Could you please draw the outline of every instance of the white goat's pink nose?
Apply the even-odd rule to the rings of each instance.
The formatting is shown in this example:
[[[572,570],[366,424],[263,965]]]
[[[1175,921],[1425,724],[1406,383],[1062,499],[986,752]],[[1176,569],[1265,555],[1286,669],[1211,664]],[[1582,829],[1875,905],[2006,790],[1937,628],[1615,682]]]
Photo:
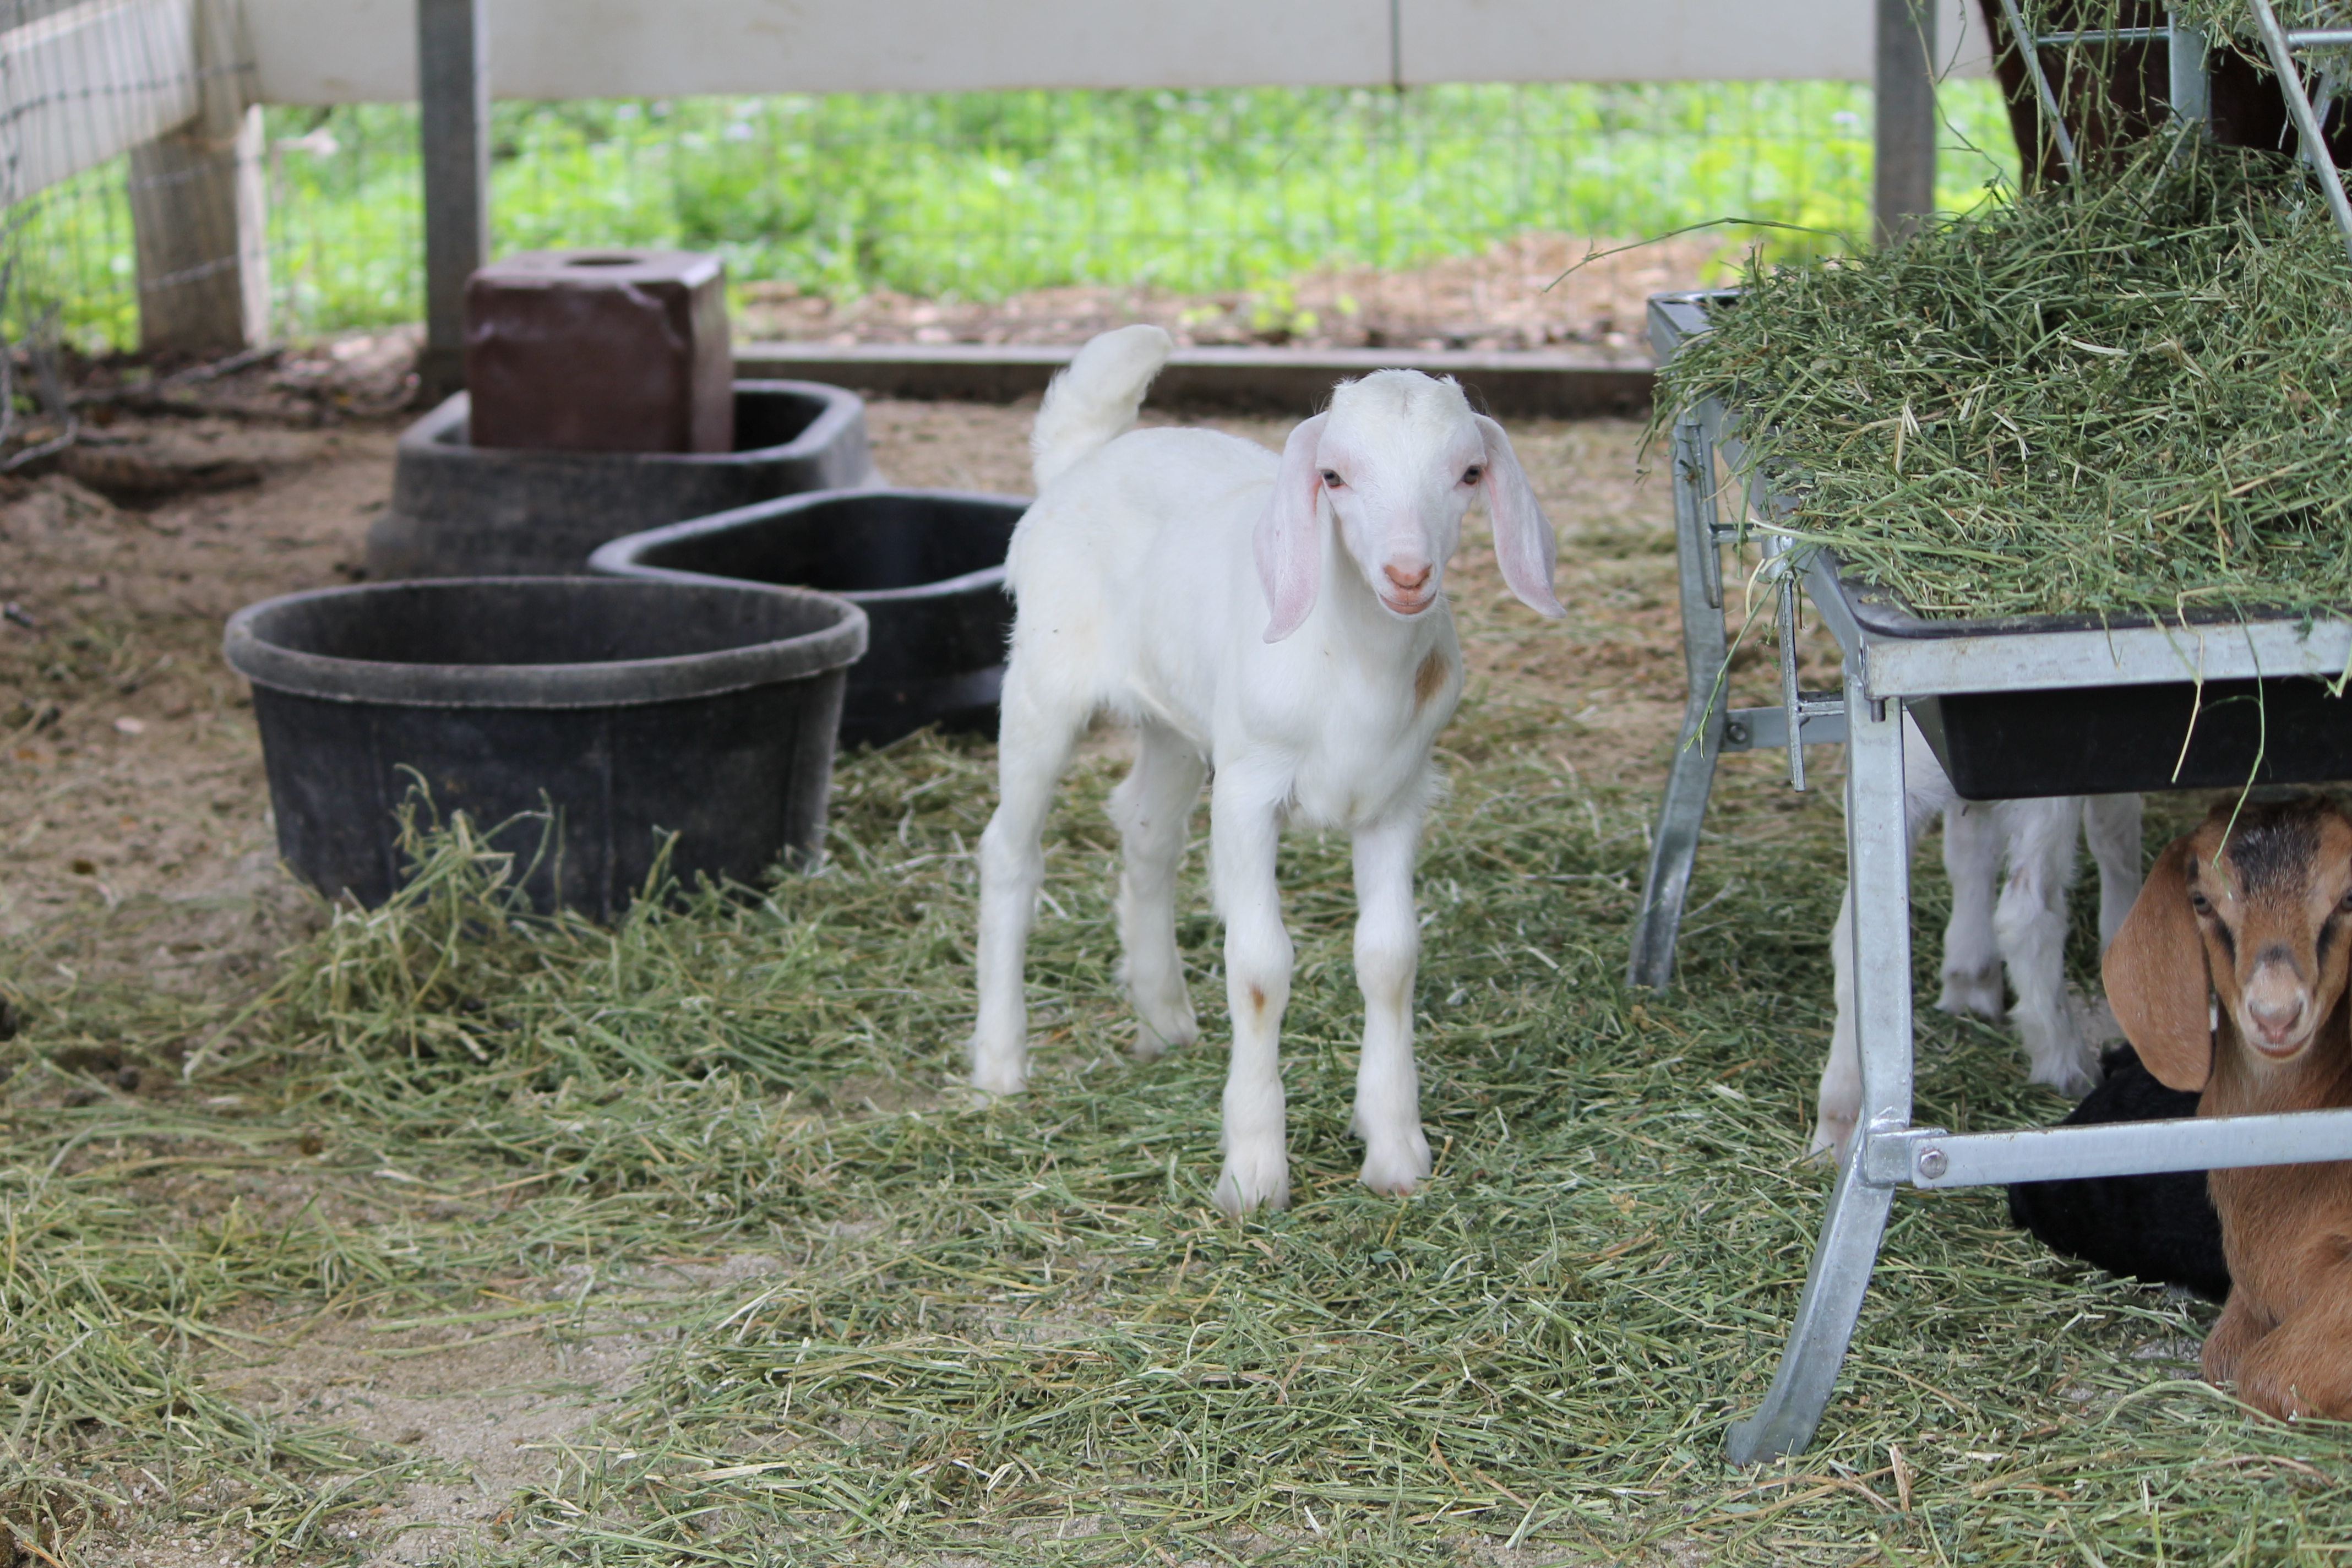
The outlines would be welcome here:
[[[1429,581],[1432,569],[1427,564],[1408,572],[1394,563],[1383,567],[1384,574],[1400,592],[1409,595],[1418,593]]]

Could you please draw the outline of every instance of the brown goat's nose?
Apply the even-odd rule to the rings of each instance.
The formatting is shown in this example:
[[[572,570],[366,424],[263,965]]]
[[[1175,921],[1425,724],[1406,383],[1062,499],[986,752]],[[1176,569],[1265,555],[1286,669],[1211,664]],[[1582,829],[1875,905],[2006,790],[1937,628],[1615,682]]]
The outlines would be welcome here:
[[[1416,593],[1428,582],[1432,569],[1425,564],[1411,574],[1403,571],[1394,564],[1384,566],[1384,574],[1401,592]]]
[[[2249,999],[2248,1010],[2263,1039],[2270,1044],[2283,1044],[2305,1011],[2305,1001],[2299,994],[2282,998]]]

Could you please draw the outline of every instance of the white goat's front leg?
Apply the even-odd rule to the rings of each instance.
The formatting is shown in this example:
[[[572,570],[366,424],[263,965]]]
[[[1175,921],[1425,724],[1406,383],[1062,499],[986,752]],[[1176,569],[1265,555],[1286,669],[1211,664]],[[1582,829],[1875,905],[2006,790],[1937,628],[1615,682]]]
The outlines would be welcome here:
[[[2005,1015],[2005,996],[1994,922],[2003,837],[1994,806],[1954,800],[1944,811],[1943,859],[1950,892],[1951,910],[1945,932],[1941,994],[1937,1007],[1951,1014],[1972,1014],[1997,1021]]]
[[[2100,934],[2102,952],[2110,944],[2138,896],[2145,879],[2142,868],[2142,798],[2137,793],[2088,796],[2082,801],[2084,835],[2100,876]]]
[[[1286,1098],[1279,1069],[1279,1031],[1289,992],[1294,952],[1282,921],[1276,875],[1279,805],[1263,787],[1254,788],[1244,767],[1219,767],[1212,789],[1212,851],[1213,889],[1226,929],[1224,953],[1233,1037],[1228,1077],[1223,1099],[1223,1169],[1213,1195],[1219,1209],[1235,1215],[1255,1207],[1286,1208],[1289,1198],[1286,1156]]]
[[[1085,719],[1055,712],[1032,695],[1016,661],[1005,682],[1000,731],[999,805],[980,841],[981,882],[977,966],[978,1017],[970,1046],[971,1082],[984,1091],[1008,1095],[1025,1089],[1028,1067],[1027,1023],[1024,985],[1025,946],[1043,879],[1042,829],[1061,773],[1067,763]]]
[[[1417,814],[1357,830],[1352,843],[1359,911],[1353,953],[1365,1007],[1365,1025],[1354,1112],[1354,1129],[1367,1144],[1360,1180],[1377,1192],[1408,1193],[1431,1173],[1433,1161],[1419,1115],[1419,1084],[1412,1041],[1412,1002],[1418,954],[1418,931],[1413,898],[1413,876],[1421,824]]]
[[[2052,1086],[2078,1099],[2099,1081],[2095,1058],[2067,1003],[2063,972],[2067,884],[2072,880],[2081,809],[2077,798],[2061,798],[2005,802],[2002,811],[2009,836],[2009,872],[1995,914],[1996,932],[2018,1000],[2012,1015],[2030,1058],[2029,1082]]]
[[[1193,806],[1207,769],[1198,749],[1167,726],[1147,721],[1139,727],[1137,761],[1132,771],[1110,796],[1107,810],[1122,835],[1124,863],[1117,906],[1122,949],[1121,974],[1141,1023],[1132,1051],[1138,1060],[1154,1059],[1171,1047],[1193,1044],[1199,1032],[1174,936],[1174,885]]]

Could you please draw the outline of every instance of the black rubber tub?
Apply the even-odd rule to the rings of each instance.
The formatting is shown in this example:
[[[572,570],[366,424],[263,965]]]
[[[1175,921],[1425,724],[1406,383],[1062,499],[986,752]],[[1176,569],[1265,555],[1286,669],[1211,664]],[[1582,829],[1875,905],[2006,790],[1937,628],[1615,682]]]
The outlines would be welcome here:
[[[795,584],[839,595],[864,608],[873,626],[867,657],[850,672],[840,731],[844,743],[881,744],[929,725],[993,735],[1013,606],[1004,584],[1004,561],[1013,529],[1029,504],[1025,498],[903,488],[801,495],[631,535],[597,550],[591,569],[623,576],[698,584],[728,580]]]
[[[677,835],[668,869],[689,886],[698,873],[750,882],[779,860],[812,866],[819,856],[845,674],[866,646],[865,614],[835,595],[744,584],[645,583],[588,578],[507,578],[389,584],[299,594],[248,606],[229,620],[223,652],[231,667],[252,682],[280,852],[299,874],[331,897],[347,893],[371,908],[387,900],[404,879],[394,809],[420,780],[442,816],[461,810],[483,831],[508,823],[494,844],[529,862],[541,848],[546,819],[508,821],[551,804],[557,828],[525,886],[542,912],[560,904],[607,921],[644,886],[667,835]]]
[[[469,400],[463,393],[447,399],[404,432],[398,444],[392,504],[369,530],[365,563],[373,579],[584,574],[588,556],[605,541],[660,524],[719,512],[787,494],[866,485],[873,473],[862,400],[845,389],[806,381],[737,381],[735,384],[735,451],[725,453],[613,453],[481,448],[468,441]]]
[[[2328,681],[2296,676],[2189,683],[1948,695],[1906,704],[1961,796],[1969,800],[2164,790],[2310,784],[2352,778],[2352,695],[2330,696]]]
[[[2252,679],[1951,694],[1910,700],[1906,706],[1961,797],[1971,801],[2162,790],[2308,784],[2352,778],[2352,695],[2330,696],[2327,681],[2302,675]],[[1879,637],[1930,640],[2032,632],[2084,631],[2149,623],[2134,617],[2037,616],[1971,620],[1918,618],[1891,594],[1840,576],[1836,587],[1855,622]],[[2240,623],[2226,613],[2191,614],[2188,623],[2226,632]]]

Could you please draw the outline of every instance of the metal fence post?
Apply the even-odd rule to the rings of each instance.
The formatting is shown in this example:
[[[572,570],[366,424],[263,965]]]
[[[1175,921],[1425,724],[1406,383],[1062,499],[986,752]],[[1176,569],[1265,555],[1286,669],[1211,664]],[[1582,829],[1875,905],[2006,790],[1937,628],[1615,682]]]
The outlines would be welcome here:
[[[1936,49],[1934,12],[1930,0],[1875,0],[1874,214],[1875,237],[1882,244],[1906,232],[1919,216],[1934,211],[1936,116],[1933,68]]]
[[[249,60],[229,0],[201,0],[194,8],[194,58],[199,76],[199,110],[187,123],[131,152],[128,190],[132,220],[142,350],[145,353],[211,353],[234,351],[266,340],[269,334],[262,110],[249,104]]]
[[[435,402],[463,386],[463,295],[467,278],[489,258],[488,171],[489,101],[488,10],[486,0],[418,0],[420,135],[425,192],[426,343],[418,366],[425,399]]]

